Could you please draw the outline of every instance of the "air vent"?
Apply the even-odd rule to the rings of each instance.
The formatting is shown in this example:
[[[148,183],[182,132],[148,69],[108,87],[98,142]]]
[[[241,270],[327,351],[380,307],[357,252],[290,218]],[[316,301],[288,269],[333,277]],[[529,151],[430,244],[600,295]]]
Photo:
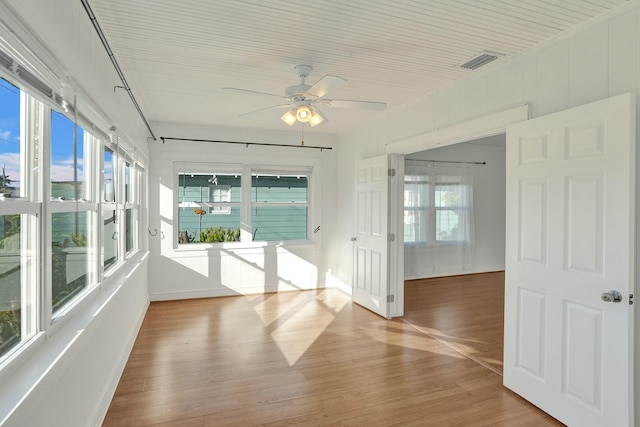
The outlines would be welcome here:
[[[485,52],[465,63],[459,66],[462,68],[471,70],[475,70],[485,65],[498,59],[501,55],[492,53]]]

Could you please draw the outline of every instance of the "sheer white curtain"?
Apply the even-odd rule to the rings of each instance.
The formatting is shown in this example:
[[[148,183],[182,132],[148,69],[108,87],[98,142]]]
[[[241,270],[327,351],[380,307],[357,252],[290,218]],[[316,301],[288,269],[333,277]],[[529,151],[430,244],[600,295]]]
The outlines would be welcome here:
[[[405,278],[418,278],[467,272],[472,270],[474,257],[473,196],[473,174],[475,165],[470,163],[412,160],[406,159],[405,165],[404,208]]]

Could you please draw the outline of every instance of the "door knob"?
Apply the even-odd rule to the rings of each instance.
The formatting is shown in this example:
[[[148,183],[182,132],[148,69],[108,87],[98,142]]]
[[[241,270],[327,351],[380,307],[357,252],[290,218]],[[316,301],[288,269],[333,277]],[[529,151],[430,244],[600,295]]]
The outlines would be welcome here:
[[[606,302],[609,302],[618,303],[622,301],[622,294],[619,292],[615,290],[611,290],[611,291],[603,293],[601,296],[601,299]]]

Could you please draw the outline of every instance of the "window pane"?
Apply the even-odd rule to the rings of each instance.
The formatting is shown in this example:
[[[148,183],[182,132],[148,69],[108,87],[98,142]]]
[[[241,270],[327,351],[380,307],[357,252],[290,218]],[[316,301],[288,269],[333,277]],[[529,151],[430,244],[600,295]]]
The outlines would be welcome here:
[[[435,191],[435,207],[453,207],[460,206],[461,201],[460,198],[462,194],[461,193],[463,190],[463,186],[459,185],[443,185],[437,184]]]
[[[33,304],[35,300],[35,270],[37,266],[35,250],[36,245],[34,240],[36,227],[35,217],[30,215],[0,215],[0,356],[5,354],[23,340],[27,339],[35,333],[35,321],[29,321],[35,313]]]
[[[103,234],[104,260],[103,264],[105,269],[110,266],[116,263],[118,255],[118,240],[116,218],[116,213],[115,209],[110,209],[106,207],[103,210]]]
[[[436,210],[436,239],[439,241],[461,241],[465,239],[459,228],[459,212],[452,210]]]
[[[270,241],[299,240],[307,240],[307,212],[308,210],[306,206],[252,206],[252,213],[253,240]]]
[[[179,205],[179,243],[235,241],[239,239],[239,232],[241,220],[241,214],[240,207],[236,205],[241,202],[241,173],[218,173],[200,174],[180,173],[178,177],[179,183],[178,201]]]
[[[80,293],[90,282],[90,269],[91,263],[90,244],[88,240],[92,230],[91,221],[91,212],[65,212],[52,214],[52,240],[51,244],[52,252],[52,309],[54,313]]]
[[[134,244],[133,219],[133,209],[130,208],[125,210],[125,239],[126,251],[127,253],[134,248]]]
[[[409,243],[416,242],[416,238],[417,212],[412,210],[404,210],[404,242]]]
[[[257,174],[252,176],[252,202],[289,203],[307,203],[308,178],[305,176],[286,176],[271,174]]]
[[[74,200],[85,198],[83,169],[84,157],[84,130],[75,124],[63,114],[52,110],[51,121],[51,197],[67,200]],[[74,128],[76,132],[76,137],[74,140]]]
[[[103,201],[110,202],[115,202],[114,177],[114,164],[115,158],[112,151],[105,147],[104,150],[103,191]]]
[[[240,219],[240,207],[229,207],[228,214],[210,214],[201,208],[181,207],[179,210],[180,231],[179,238],[179,243],[239,241]],[[226,237],[230,235],[234,236],[233,239]]]
[[[21,173],[20,150],[21,145],[20,122],[20,90],[5,80],[0,78],[0,165],[2,165],[2,170],[0,170],[0,195],[4,195],[4,197],[20,197],[20,179]]]
[[[239,173],[235,174],[222,174],[218,173],[202,174],[179,173],[179,190],[178,197],[179,207],[199,207],[206,208],[206,205],[201,205],[201,203],[218,202],[218,200],[213,200],[211,195],[218,194],[215,189],[226,188],[228,192],[224,197],[224,202],[241,203],[241,176]]]
[[[132,182],[131,181],[131,167],[129,163],[126,163],[124,173],[125,171],[125,202],[128,202],[127,203],[132,201],[131,186]]]

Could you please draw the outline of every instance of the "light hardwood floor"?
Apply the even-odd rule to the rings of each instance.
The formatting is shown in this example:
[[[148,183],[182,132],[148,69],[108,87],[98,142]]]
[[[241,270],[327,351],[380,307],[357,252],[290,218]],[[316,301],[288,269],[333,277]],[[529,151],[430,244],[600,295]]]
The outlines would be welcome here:
[[[403,319],[387,321],[350,302],[349,298],[337,290],[324,290],[154,303],[150,307],[104,422],[105,426],[271,426],[279,425],[328,426],[549,426],[561,424],[501,386],[502,377],[476,361],[498,370],[501,365],[501,333],[483,331],[482,322],[487,322],[489,330],[501,322],[501,303],[498,314],[494,313],[501,289],[492,283],[503,279],[499,273],[492,279],[487,275],[476,276],[485,285],[469,283],[470,276],[450,279],[449,287],[444,290],[445,282],[430,283],[406,282],[407,316]],[[425,292],[427,287],[442,291],[447,298]],[[473,294],[484,301],[474,302],[470,287],[477,286],[487,290],[473,289]],[[456,350],[461,350],[477,360],[470,359]]]

